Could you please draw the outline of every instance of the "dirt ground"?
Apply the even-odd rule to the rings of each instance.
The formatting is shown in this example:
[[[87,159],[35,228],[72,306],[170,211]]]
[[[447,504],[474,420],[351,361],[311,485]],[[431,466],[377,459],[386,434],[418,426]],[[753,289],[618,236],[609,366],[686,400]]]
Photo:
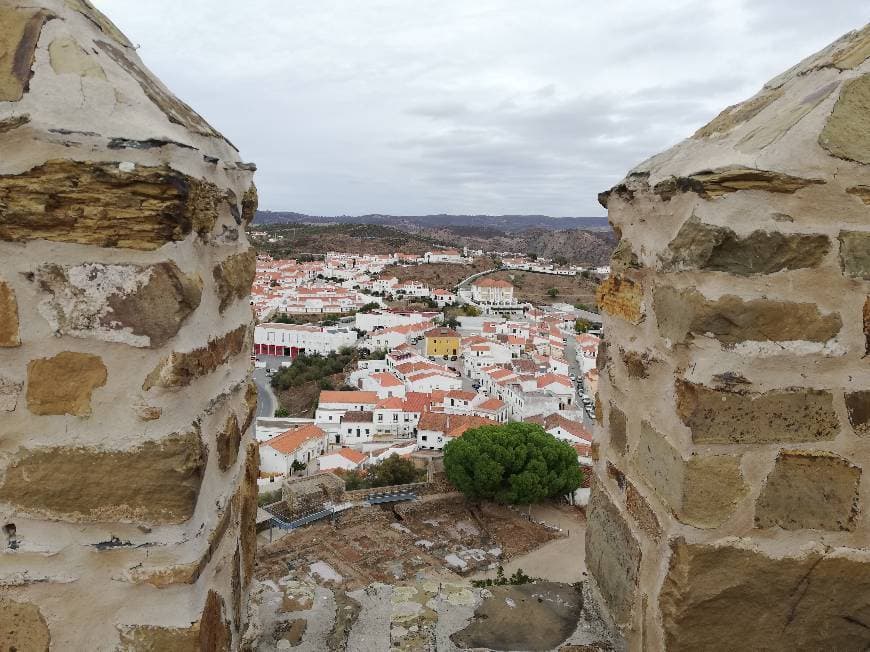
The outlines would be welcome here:
[[[454,634],[450,640],[464,648],[477,648],[501,650],[519,650],[533,652],[551,650],[567,639],[575,629],[582,609],[582,592],[567,584],[548,582],[514,586],[498,586],[488,590],[488,594],[474,613],[474,619],[466,628]]]
[[[504,573],[508,577],[521,569],[528,576],[549,580],[570,583],[581,581],[586,578],[585,555],[585,543],[586,521],[584,514],[578,509],[567,505],[535,505],[532,510],[532,518],[561,528],[563,536],[558,537],[530,551],[515,555],[503,563]],[[472,579],[494,578],[497,574],[492,570],[485,570],[471,575]]]
[[[300,570],[327,568],[324,579],[349,590],[355,590],[374,582],[392,583],[413,578],[424,572],[442,572],[457,577],[496,566],[556,539],[559,535],[546,527],[527,521],[518,513],[498,505],[469,506],[462,497],[449,497],[390,506],[358,507],[338,515],[334,522],[321,522],[288,533],[274,542],[260,545],[254,576],[261,580],[276,580],[287,574],[288,568]],[[260,536],[268,541],[268,533]]]
[[[513,270],[502,270],[487,276],[492,278],[510,281],[515,287],[515,298],[532,303],[536,305],[543,304],[561,303],[595,305],[595,293],[597,285],[594,281],[585,279],[580,276],[561,276]],[[547,296],[547,291],[551,288],[555,288],[558,293],[556,297]]]
[[[417,280],[433,288],[441,288],[450,289],[464,279],[473,274],[493,268],[493,261],[487,257],[474,258],[473,264],[435,263],[404,267],[400,266],[391,266],[384,271],[381,277],[395,277],[401,282],[409,280]]]

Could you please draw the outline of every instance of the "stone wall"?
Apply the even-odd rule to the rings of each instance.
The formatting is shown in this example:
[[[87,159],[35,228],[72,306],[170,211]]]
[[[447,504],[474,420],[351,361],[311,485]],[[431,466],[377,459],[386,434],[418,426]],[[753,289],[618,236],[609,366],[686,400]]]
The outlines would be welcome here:
[[[30,650],[223,650],[240,648],[247,622],[246,593],[253,566],[258,454],[249,434],[257,396],[249,382],[252,316],[248,298],[255,260],[243,230],[257,206],[251,165],[242,163],[235,148],[183,102],[174,97],[142,64],[129,40],[85,0],[0,2],[0,411],[0,649]]]
[[[621,241],[613,259],[614,276],[600,286],[599,302],[605,314],[606,344],[601,351],[595,465],[586,547],[587,564],[601,599],[633,649],[704,650],[866,649],[870,643],[870,457],[870,58],[870,26],[847,36],[768,83],[753,99],[729,108],[683,143],[645,162],[600,198]]]

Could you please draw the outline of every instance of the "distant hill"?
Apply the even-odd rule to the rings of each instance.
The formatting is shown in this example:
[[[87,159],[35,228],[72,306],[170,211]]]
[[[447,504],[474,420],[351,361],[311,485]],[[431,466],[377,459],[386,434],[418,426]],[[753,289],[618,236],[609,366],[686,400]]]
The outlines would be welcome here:
[[[282,224],[293,223],[316,224],[375,224],[396,227],[406,231],[410,225],[420,228],[456,227],[477,228],[490,228],[505,232],[513,232],[536,228],[554,230],[579,229],[609,229],[607,217],[553,217],[541,215],[450,215],[446,214],[415,216],[406,216],[375,214],[355,216],[315,216],[292,212],[257,211],[253,224]]]
[[[573,263],[599,265],[607,262],[615,246],[615,237],[605,218],[568,217],[558,218],[534,215],[502,216],[462,216],[458,215],[396,216],[379,215],[327,217],[310,216],[298,213],[259,211],[253,223],[256,229],[283,236],[273,244],[259,238],[256,245],[263,251],[282,257],[289,257],[339,251],[379,254],[392,252],[421,253],[439,247],[467,247],[474,250],[531,254],[554,259],[561,258]]]

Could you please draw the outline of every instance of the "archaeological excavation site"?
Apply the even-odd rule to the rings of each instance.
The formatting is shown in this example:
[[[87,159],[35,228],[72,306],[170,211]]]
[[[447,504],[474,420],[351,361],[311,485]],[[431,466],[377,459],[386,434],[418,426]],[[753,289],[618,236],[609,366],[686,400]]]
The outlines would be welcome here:
[[[415,503],[357,505],[334,518],[282,534],[258,506],[257,388],[252,381],[253,319],[250,295],[257,255],[245,234],[258,206],[254,164],[151,73],[125,35],[87,0],[0,0],[0,651],[19,652],[98,650],[136,652],[526,650],[564,652],[744,650],[868,650],[870,640],[870,444],[870,25],[853,31],[765,84],[755,96],[725,110],[684,141],[638,165],[600,198],[618,240],[609,275],[597,289],[603,323],[588,504],[524,509],[470,501],[431,474]]]

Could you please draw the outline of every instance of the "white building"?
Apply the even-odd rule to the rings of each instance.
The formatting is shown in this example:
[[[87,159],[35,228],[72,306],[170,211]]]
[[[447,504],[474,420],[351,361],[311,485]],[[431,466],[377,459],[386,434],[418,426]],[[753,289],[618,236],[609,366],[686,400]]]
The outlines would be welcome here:
[[[315,423],[320,427],[328,432],[338,432],[343,416],[350,411],[371,411],[380,400],[376,392],[368,391],[324,391],[320,393],[319,402],[315,412]]]
[[[362,467],[368,459],[367,455],[358,451],[348,448],[339,448],[325,454],[318,458],[317,462],[319,471],[332,471],[339,470],[348,471],[355,470]]]
[[[305,465],[307,471],[310,463],[325,452],[327,444],[326,433],[320,428],[312,424],[308,424],[287,430],[265,441],[260,442],[260,469],[263,473],[272,474],[279,474],[287,476],[305,472],[293,470],[294,461],[298,466]]]
[[[489,277],[484,277],[474,280],[471,285],[472,293],[473,302],[490,305],[514,305],[514,288],[512,284],[507,281],[496,279]]]
[[[455,249],[445,249],[443,250],[426,252],[424,257],[427,263],[461,263],[466,261],[461,252]]]
[[[274,323],[255,325],[254,336],[254,350],[256,354],[274,355],[295,357],[300,354],[313,354],[328,355],[336,352],[343,347],[354,347],[357,342],[357,333],[350,328],[340,327],[323,327]]]
[[[427,312],[376,310],[366,313],[357,313],[355,317],[355,327],[359,330],[369,333],[381,329],[424,323],[430,324],[441,314],[433,311]]]

